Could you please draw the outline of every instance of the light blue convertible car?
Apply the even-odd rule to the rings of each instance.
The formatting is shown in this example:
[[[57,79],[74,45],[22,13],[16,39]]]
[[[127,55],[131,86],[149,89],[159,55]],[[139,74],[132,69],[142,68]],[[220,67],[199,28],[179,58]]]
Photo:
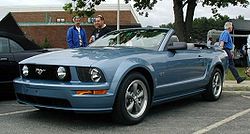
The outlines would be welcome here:
[[[31,105],[41,110],[48,109],[68,110],[78,112],[111,112],[115,121],[126,124],[135,124],[141,122],[151,106],[164,102],[181,98],[197,94],[201,94],[207,100],[214,101],[220,98],[222,90],[225,71],[227,68],[227,57],[223,50],[209,49],[199,49],[181,41],[180,43],[173,29],[139,28],[137,29],[128,29],[112,32],[95,41],[88,48],[69,49],[43,54],[29,58],[20,62],[21,77],[14,80],[17,101],[20,103]]]

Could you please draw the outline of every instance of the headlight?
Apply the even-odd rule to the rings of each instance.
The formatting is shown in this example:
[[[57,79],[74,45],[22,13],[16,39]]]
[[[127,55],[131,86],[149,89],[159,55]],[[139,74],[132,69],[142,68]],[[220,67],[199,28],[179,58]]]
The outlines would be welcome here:
[[[90,70],[91,80],[94,82],[99,82],[102,77],[99,70],[95,68],[94,68]]]
[[[29,70],[27,66],[25,64],[22,69],[22,72],[23,76],[26,76],[24,77],[28,76],[29,72]]]
[[[58,67],[57,71],[57,75],[60,80],[63,80],[66,76],[67,75],[66,70],[64,67]]]
[[[81,67],[77,67],[77,71],[79,80],[83,82],[106,82],[106,80],[104,76],[104,75],[100,69],[96,68]]]

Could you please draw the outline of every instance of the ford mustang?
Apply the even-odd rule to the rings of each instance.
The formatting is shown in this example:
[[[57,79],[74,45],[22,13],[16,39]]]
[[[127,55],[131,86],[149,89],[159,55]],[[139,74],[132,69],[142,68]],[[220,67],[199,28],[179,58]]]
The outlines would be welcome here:
[[[227,57],[224,51],[215,48],[205,49],[200,49],[184,42],[180,42],[172,29],[149,28],[137,28],[110,32],[85,48],[70,49],[42,54],[24,60],[19,63],[21,72],[21,76],[14,81],[17,100],[19,103],[31,105],[41,110],[48,109],[66,110],[78,112],[112,112],[113,119],[119,123],[130,124],[135,124],[142,121],[151,106],[168,101],[174,100],[193,95],[200,94],[207,100],[212,101],[218,100],[221,96],[225,71],[227,68]]]

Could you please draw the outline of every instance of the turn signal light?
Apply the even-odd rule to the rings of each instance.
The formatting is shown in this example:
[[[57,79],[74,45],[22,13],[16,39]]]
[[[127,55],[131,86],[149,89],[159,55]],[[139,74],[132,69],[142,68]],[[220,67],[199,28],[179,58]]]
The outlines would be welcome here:
[[[107,92],[107,90],[79,90],[75,92],[77,93],[75,94],[80,95],[85,95],[89,94],[94,95],[100,95],[108,93]]]

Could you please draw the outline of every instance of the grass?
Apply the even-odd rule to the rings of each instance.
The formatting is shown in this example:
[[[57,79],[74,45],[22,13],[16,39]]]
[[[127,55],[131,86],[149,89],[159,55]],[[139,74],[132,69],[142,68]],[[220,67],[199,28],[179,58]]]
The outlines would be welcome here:
[[[225,79],[228,80],[235,80],[230,70],[229,69],[226,71],[226,75]],[[240,76],[244,76],[248,78],[246,79],[249,80],[250,80],[250,77],[248,77],[246,76],[244,72],[245,72],[245,68],[242,68],[238,67],[237,69],[239,73]]]

